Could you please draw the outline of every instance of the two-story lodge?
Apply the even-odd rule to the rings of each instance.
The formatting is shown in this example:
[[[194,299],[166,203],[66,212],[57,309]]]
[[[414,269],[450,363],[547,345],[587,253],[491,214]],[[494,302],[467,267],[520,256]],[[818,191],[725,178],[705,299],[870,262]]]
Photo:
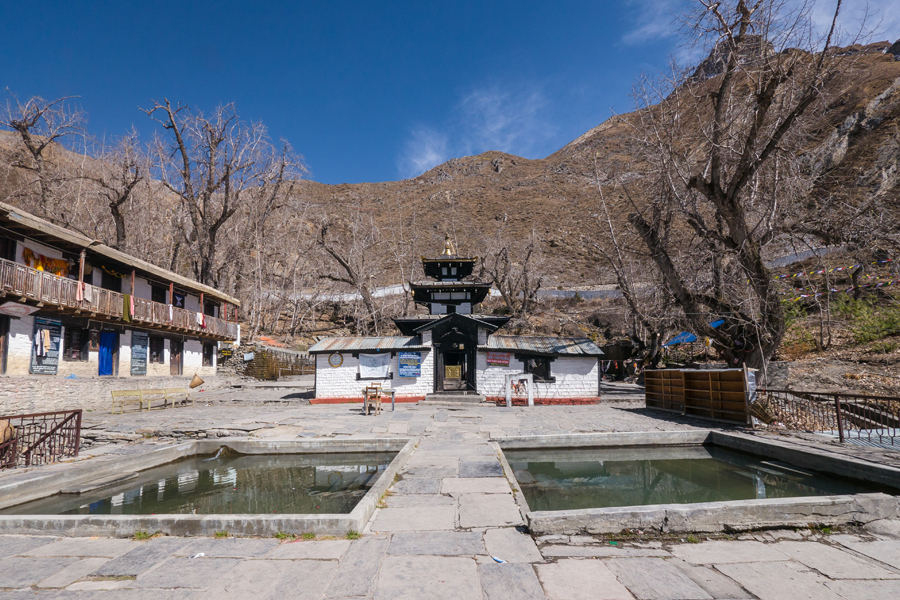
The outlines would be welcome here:
[[[428,308],[429,313],[393,319],[401,335],[384,337],[342,337],[319,340],[309,351],[316,359],[316,402],[359,401],[362,387],[373,382],[394,390],[399,401],[416,401],[424,398],[447,399],[466,394],[479,395],[495,400],[505,396],[506,375],[531,373],[535,384],[537,403],[574,402],[595,402],[599,399],[601,374],[599,362],[602,352],[588,337],[548,337],[497,335],[497,331],[510,320],[507,316],[477,313],[477,308],[490,292],[490,282],[469,281],[478,258],[457,256],[448,236],[443,254],[436,258],[422,258],[424,273],[434,281],[409,284],[414,303]]]
[[[219,342],[239,342],[240,329],[235,317],[239,301],[229,295],[48,222],[15,207],[0,203],[0,373],[10,377],[78,379],[91,378],[156,378],[215,374]],[[153,387],[131,383],[130,387]]]

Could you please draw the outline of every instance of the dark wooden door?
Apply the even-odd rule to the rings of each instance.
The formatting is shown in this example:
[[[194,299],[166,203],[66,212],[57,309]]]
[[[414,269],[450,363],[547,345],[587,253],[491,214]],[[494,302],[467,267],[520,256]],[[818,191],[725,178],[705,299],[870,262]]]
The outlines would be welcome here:
[[[10,317],[5,315],[0,315],[0,374],[5,374],[7,365],[7,356],[8,350]]]
[[[170,340],[170,374],[174,376],[178,376],[182,375],[183,367],[183,342],[174,340]]]

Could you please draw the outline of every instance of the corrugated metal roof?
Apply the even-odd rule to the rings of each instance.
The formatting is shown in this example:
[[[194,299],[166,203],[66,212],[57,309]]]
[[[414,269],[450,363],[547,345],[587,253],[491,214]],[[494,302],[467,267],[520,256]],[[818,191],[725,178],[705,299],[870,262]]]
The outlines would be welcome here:
[[[483,349],[510,351],[532,352],[542,354],[599,356],[603,355],[602,350],[587,337],[548,337],[526,336],[492,335],[488,339],[488,345],[478,346]]]
[[[94,240],[51,223],[23,210],[0,202],[0,210],[5,218],[18,224],[65,242],[122,263],[144,273],[157,277],[167,282],[173,282],[178,286],[194,292],[202,292],[209,296],[237,306],[241,305],[239,300],[221,291],[145,261],[105,245],[98,241]]]
[[[428,348],[422,345],[418,336],[409,337],[403,336],[385,336],[383,337],[348,337],[328,338],[321,340],[312,346],[307,352],[312,353],[352,352],[369,351],[408,350]]]

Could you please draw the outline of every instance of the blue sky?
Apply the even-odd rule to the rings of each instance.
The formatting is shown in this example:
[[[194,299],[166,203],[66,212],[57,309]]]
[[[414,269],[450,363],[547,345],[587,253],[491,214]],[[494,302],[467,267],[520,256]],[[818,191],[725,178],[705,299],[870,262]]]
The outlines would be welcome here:
[[[139,109],[162,97],[205,111],[233,101],[243,119],[264,122],[274,139],[286,138],[305,159],[313,180],[329,183],[395,180],[416,175],[450,158],[496,149],[531,158],[545,157],[615,113],[631,110],[630,87],[640,73],[664,68],[671,55],[684,56],[670,17],[685,0],[565,1],[499,1],[283,2],[57,1],[30,0],[0,7],[0,85],[23,99],[36,95],[49,99],[72,95],[88,116],[91,135],[117,137],[133,126],[148,140],[155,126]],[[900,2],[874,0],[868,5],[881,11],[879,40],[900,38]],[[859,18],[865,2],[848,0],[848,18]],[[824,15],[833,3],[822,3]]]

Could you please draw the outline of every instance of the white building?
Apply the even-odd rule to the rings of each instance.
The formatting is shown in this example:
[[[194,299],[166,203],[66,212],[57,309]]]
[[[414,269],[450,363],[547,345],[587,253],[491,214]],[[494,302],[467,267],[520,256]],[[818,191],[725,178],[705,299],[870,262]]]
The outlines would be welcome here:
[[[510,320],[504,316],[477,314],[474,310],[489,292],[490,284],[464,280],[471,275],[477,258],[456,257],[448,238],[443,255],[434,259],[423,259],[424,272],[437,282],[410,283],[414,302],[429,308],[429,314],[394,319],[402,337],[363,338],[359,337],[326,338],[308,350],[316,359],[316,399],[321,402],[360,401],[364,387],[373,383],[396,391],[396,397],[403,400],[421,399],[429,395],[481,394],[489,399],[505,398],[506,375],[531,374],[534,381],[536,402],[550,403],[566,400],[593,402],[599,399],[601,374],[599,362],[602,352],[589,338],[508,336],[494,333]]]

